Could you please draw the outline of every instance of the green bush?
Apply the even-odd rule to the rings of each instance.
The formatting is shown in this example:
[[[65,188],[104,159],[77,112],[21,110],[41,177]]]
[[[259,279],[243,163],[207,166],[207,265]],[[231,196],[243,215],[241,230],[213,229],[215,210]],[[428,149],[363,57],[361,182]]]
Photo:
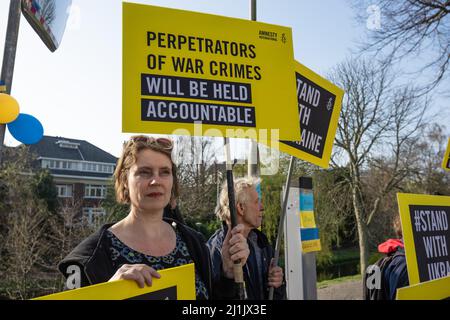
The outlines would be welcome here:
[[[370,265],[374,264],[381,258],[385,256],[384,254],[377,252],[372,253],[369,257],[368,261],[368,265]]]

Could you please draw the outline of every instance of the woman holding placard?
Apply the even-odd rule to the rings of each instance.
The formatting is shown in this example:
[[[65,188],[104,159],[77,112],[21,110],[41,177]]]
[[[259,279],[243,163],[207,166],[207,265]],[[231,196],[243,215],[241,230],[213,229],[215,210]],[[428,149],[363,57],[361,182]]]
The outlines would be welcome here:
[[[152,283],[152,278],[160,278],[158,270],[195,262],[195,282],[197,299],[224,298],[233,298],[233,263],[240,259],[245,263],[249,253],[249,249],[243,233],[243,226],[239,225],[229,232],[222,253],[224,261],[223,266],[223,275],[218,283],[212,283],[210,257],[204,239],[201,234],[174,220],[163,218],[164,208],[178,196],[178,188],[177,169],[171,157],[173,146],[171,140],[163,138],[154,138],[141,135],[133,137],[125,143],[122,155],[119,160],[114,174],[117,202],[130,204],[130,211],[127,217],[117,223],[104,225],[101,229],[78,245],[58,266],[61,272],[68,278],[74,265],[81,270],[81,286],[123,279],[135,280],[141,288]]]

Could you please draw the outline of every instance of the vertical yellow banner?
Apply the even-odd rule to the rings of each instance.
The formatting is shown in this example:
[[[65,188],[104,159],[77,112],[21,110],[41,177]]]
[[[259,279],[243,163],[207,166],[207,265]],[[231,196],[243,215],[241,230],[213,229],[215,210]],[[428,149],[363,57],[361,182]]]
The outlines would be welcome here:
[[[444,158],[442,164],[442,168],[448,171],[450,171],[450,139],[449,137],[445,155],[444,153]]]

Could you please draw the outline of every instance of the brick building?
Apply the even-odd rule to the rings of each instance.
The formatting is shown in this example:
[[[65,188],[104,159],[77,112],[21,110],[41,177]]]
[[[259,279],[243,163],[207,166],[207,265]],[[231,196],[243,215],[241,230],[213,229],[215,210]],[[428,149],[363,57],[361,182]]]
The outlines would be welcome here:
[[[104,215],[105,211],[100,204],[102,199],[106,197],[107,187],[111,180],[117,161],[116,157],[84,140],[79,140],[60,137],[44,136],[40,142],[30,146],[30,151],[36,154],[39,167],[49,169],[58,191],[58,197],[62,203],[72,206],[76,206],[80,208],[80,213],[88,222],[92,222],[96,215]]]

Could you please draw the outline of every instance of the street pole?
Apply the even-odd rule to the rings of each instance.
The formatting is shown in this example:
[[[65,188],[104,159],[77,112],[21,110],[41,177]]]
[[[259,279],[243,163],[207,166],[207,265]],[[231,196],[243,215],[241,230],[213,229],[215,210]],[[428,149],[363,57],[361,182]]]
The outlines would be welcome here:
[[[258,168],[259,158],[258,145],[256,141],[252,139],[250,139],[250,144],[248,162],[248,176],[252,177],[253,176],[257,176],[258,174]],[[252,21],[256,21],[257,17],[256,0],[249,0],[250,10],[250,18]]]
[[[285,192],[283,197],[283,201],[282,210],[280,216],[276,243],[275,247],[274,260],[274,265],[278,267],[279,254],[280,252],[281,242],[283,235],[284,225],[284,221],[286,214],[286,210],[289,194],[291,177],[294,169],[295,163],[295,157],[291,156],[289,166],[287,177],[285,185]],[[273,300],[274,288],[270,286],[269,293],[269,300]]]
[[[4,82],[6,86],[6,94],[10,94],[11,92],[14,68],[16,53],[18,38],[21,14],[21,0],[10,0],[10,6],[8,19],[6,36],[3,59],[2,68],[0,78],[0,80]],[[5,135],[6,128],[6,124],[0,124],[0,165],[2,162],[2,154]]]

